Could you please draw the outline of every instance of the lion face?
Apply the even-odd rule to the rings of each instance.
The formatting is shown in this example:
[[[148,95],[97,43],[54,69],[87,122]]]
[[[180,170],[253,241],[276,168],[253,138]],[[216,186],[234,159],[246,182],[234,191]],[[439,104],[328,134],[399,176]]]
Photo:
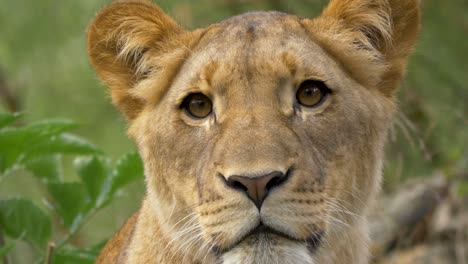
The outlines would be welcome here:
[[[147,199],[175,250],[192,252],[194,258],[214,256],[225,263],[272,263],[279,259],[284,263],[315,263],[328,254],[350,230],[362,225],[366,207],[377,191],[381,177],[382,151],[394,106],[391,85],[401,78],[404,66],[400,58],[407,53],[399,54],[395,66],[390,60],[390,47],[374,45],[384,33],[371,39],[368,33],[349,30],[328,18],[311,20],[274,12],[251,13],[232,18],[204,29],[188,32],[182,30],[156,7],[140,2],[131,7],[142,11],[150,9],[157,14],[158,40],[171,38],[155,48],[153,40],[140,45],[134,44],[147,39],[148,34],[135,36],[106,31],[105,27],[91,29],[90,35],[107,35],[118,39],[111,42],[117,51],[112,69],[105,68],[102,48],[97,48],[94,65],[111,87],[114,100],[130,120],[130,134],[136,141],[145,164],[148,195]],[[332,1],[330,13],[341,4]],[[122,21],[117,28],[128,27]],[[338,39],[335,31],[342,33]],[[112,74],[118,68],[119,75]]]
[[[330,237],[339,235],[339,230],[359,220],[354,216],[361,215],[380,178],[381,151],[392,105],[380,92],[364,87],[347,74],[324,50],[307,35],[297,18],[275,13],[254,13],[229,20],[214,28],[201,39],[196,51],[187,60],[158,104],[147,107],[131,128],[131,135],[136,138],[147,167],[149,193],[167,223],[176,223],[183,217],[188,217],[178,224],[180,233],[186,232],[193,239],[201,237],[199,242],[220,253],[244,255],[241,259],[255,252],[298,249],[307,255],[309,251],[314,252]],[[169,212],[174,207],[174,215]]]

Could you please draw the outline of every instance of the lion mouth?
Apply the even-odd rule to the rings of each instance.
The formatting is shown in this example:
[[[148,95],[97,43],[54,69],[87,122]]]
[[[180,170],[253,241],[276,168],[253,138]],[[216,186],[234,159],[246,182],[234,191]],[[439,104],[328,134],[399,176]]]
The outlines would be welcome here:
[[[252,241],[269,240],[273,241],[279,237],[288,240],[306,244],[308,249],[311,254],[314,254],[318,250],[322,243],[325,232],[321,231],[320,232],[316,232],[308,238],[304,240],[300,240],[268,226],[261,222],[254,228],[244,236],[236,243],[230,247],[225,249],[214,247],[213,250],[217,255],[221,255],[231,250],[236,247],[240,244],[247,240]]]

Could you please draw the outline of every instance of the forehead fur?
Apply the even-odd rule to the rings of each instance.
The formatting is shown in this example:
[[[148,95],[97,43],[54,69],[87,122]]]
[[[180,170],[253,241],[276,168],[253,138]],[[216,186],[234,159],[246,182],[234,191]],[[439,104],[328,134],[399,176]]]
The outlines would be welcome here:
[[[326,74],[332,74],[329,69],[334,67],[347,73],[350,77],[366,87],[374,87],[386,64],[374,58],[369,59],[367,51],[359,56],[360,51],[350,50],[345,43],[335,42],[331,49],[321,36],[313,32],[310,27],[310,22],[299,17],[278,12],[252,12],[230,18],[219,23],[198,31],[199,37],[193,42],[191,47],[185,47],[178,53],[174,53],[181,65],[176,68],[180,71],[175,74],[184,79],[189,79],[193,82],[202,79],[209,79],[217,68],[227,64],[232,69],[225,69],[242,74],[247,78],[255,72],[263,71],[274,73],[279,67],[286,66],[289,71],[294,72],[305,60],[314,61],[313,74],[326,78]],[[154,90],[149,90],[147,82],[139,86],[147,93],[136,92],[142,98],[148,99]],[[161,82],[162,72],[155,72],[150,80]],[[165,82],[164,88],[158,84],[158,94],[170,87],[169,83]],[[269,59],[278,64],[271,67],[262,63]],[[339,57],[335,55],[334,50],[346,50]],[[164,63],[171,60],[171,53],[164,56]],[[162,62],[160,56],[155,63]],[[242,68],[242,72],[236,71]],[[183,72],[183,76],[179,75]],[[234,77],[231,73],[230,77]]]
[[[88,49],[92,64],[103,81],[108,85],[114,102],[130,121],[139,115],[144,106],[155,103],[150,94],[140,90],[154,90],[159,99],[165,92],[186,61],[195,53],[201,52],[215,42],[221,55],[226,47],[241,48],[238,53],[230,53],[231,57],[245,52],[244,48],[256,49],[251,43],[261,40],[264,50],[275,51],[281,43],[293,42],[298,39],[317,44],[350,76],[364,86],[381,91],[386,96],[392,98],[404,74],[407,58],[415,43],[419,26],[419,0],[332,0],[320,17],[309,19],[276,12],[265,12],[247,13],[195,31],[188,31],[182,28],[158,7],[147,0],[126,0],[115,2],[102,10],[90,26],[88,32]]]

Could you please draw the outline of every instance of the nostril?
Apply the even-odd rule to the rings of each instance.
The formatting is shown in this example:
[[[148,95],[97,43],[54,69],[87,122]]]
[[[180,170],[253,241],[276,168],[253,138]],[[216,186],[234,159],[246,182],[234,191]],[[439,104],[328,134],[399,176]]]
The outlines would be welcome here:
[[[238,181],[228,181],[227,184],[231,187],[235,189],[241,190],[245,192],[249,191],[248,190],[248,188],[244,185]]]
[[[288,170],[286,174],[279,173],[274,177],[266,184],[265,189],[268,191],[275,187],[279,186],[280,185],[286,181],[289,177],[290,173],[290,170]]]
[[[266,188],[266,190],[270,190],[274,187],[278,186],[281,182],[281,177],[276,177],[272,179],[267,183]]]

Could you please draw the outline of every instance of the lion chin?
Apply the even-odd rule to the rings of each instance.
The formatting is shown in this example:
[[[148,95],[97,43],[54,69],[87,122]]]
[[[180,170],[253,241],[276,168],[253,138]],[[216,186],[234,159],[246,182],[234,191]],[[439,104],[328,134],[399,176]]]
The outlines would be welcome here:
[[[278,263],[279,259],[283,264],[312,264],[316,263],[313,258],[311,250],[306,243],[287,239],[277,235],[268,233],[258,233],[245,238],[242,242],[229,251],[222,255],[222,264],[234,264],[243,263],[247,264],[262,263]]]
[[[321,233],[316,234],[308,240],[304,241],[297,240],[271,228],[262,224],[260,224],[237,243],[228,250],[222,250],[218,249],[214,250],[219,255],[221,255],[222,263],[226,264],[243,263],[277,263],[280,259],[281,263],[310,264],[316,263],[313,258],[313,256],[319,248],[322,242],[323,234]]]

